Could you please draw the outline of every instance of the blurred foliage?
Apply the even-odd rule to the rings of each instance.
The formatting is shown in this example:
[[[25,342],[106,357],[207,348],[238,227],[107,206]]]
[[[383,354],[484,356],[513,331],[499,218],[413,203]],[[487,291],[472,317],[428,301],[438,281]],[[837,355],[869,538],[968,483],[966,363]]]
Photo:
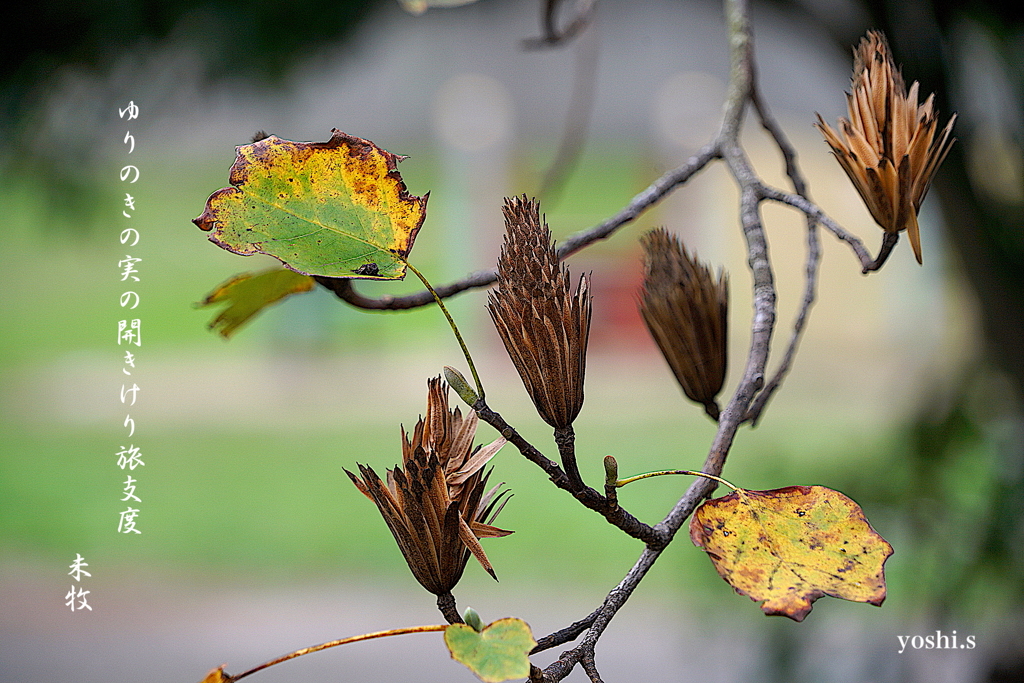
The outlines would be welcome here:
[[[41,30],[9,32],[0,48],[0,87],[4,91],[2,117],[9,121],[25,112],[24,107],[33,90],[45,87],[47,79],[59,68],[74,65],[96,68],[108,66],[124,49],[171,40],[184,41],[183,45],[199,53],[208,64],[210,76],[254,77],[260,80],[281,78],[296,59],[327,43],[352,34],[379,0],[335,0],[328,4],[315,0],[303,0],[246,2],[242,0],[121,0],[117,2],[97,2],[44,0],[15,6],[9,26],[36,26]]]
[[[905,588],[914,594],[926,618],[945,624],[955,616],[985,607],[985,618],[1018,614],[1024,602],[1024,346],[1019,335],[1024,326],[1024,4],[983,0],[956,2],[952,0],[866,0],[858,5],[864,15],[844,22],[842,12],[824,11],[829,4],[803,0],[779,0],[824,27],[845,52],[869,27],[884,30],[908,81],[920,80],[923,92],[935,92],[938,111],[960,113],[954,134],[958,138],[936,179],[935,192],[941,206],[954,266],[975,296],[983,343],[980,358],[950,387],[923,393],[917,415],[896,432],[885,476],[850,479],[842,488],[864,505],[885,504],[906,527],[902,538],[892,539],[898,549],[895,561],[915,568],[913,583]],[[989,680],[1019,680],[1013,674],[1024,669],[1024,654],[1013,644],[991,668]]]
[[[280,84],[296,61],[329,43],[352,36],[373,8],[386,0],[336,0],[328,4],[313,0],[245,2],[241,0],[125,0],[102,2],[44,0],[16,5],[8,25],[34,29],[8,31],[0,46],[0,134],[9,142],[0,153],[0,171],[6,167],[13,176],[44,187],[50,195],[48,223],[65,224],[85,232],[96,217],[90,198],[101,190],[91,169],[95,151],[88,142],[74,139],[72,130],[57,135],[41,122],[50,96],[65,75],[72,72],[107,74],[115,71],[120,57],[133,50],[152,57],[170,45],[199,59],[199,75],[206,86],[242,78],[269,88]],[[83,120],[73,122],[76,128],[89,127],[88,111],[70,112]]]
[[[977,173],[993,164],[996,150],[1020,169],[1024,135],[1024,4],[981,0],[965,3],[948,0],[869,0],[840,7],[813,0],[773,0],[796,13],[795,20],[811,22],[828,30],[844,52],[870,27],[884,30],[908,78],[921,81],[923,92],[935,92],[939,112],[961,111],[955,134],[959,138],[935,183],[950,230],[948,238],[979,301],[989,360],[1013,378],[1019,394],[1024,395],[1024,345],[1019,344],[1019,330],[1024,328],[1024,199],[1016,202],[1016,186],[994,196]],[[240,0],[124,0],[114,3],[82,2],[60,3],[46,0],[17,6],[11,25],[44,27],[36,31],[11,31],[0,50],[0,133],[7,134],[29,121],[62,70],[73,67],[101,70],[110,67],[125,49],[175,44],[196,54],[203,62],[201,72],[211,83],[231,77],[273,84],[281,79],[296,60],[327,44],[351,37],[376,5],[391,0],[340,0],[326,5],[315,0],[244,2]],[[37,139],[15,134],[0,165],[17,160],[19,170],[47,180],[58,201],[49,203],[53,210],[77,211],[80,224],[91,179],[66,143],[50,149]],[[978,59],[965,35],[971,31],[980,35],[995,64],[988,76],[1005,82],[1009,105],[995,111],[970,96]],[[1010,179],[1010,185],[1024,185],[1024,179]]]
[[[971,367],[951,389],[929,391],[915,416],[895,433],[887,460],[886,477],[856,478],[844,483],[845,490],[865,505],[889,509],[901,529],[900,562],[916,568],[913,582],[905,587],[915,604],[926,605],[931,617],[942,621],[984,608],[987,617],[995,617],[994,602],[1005,614],[1024,608],[1024,423],[1007,379],[983,366]]]

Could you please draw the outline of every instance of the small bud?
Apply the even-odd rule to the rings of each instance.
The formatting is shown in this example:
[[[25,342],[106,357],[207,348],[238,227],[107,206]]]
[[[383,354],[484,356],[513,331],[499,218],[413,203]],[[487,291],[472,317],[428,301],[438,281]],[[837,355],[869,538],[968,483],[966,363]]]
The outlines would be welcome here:
[[[618,468],[616,459],[610,455],[604,457],[604,465],[606,477],[606,486],[614,486],[618,479]]]
[[[687,397],[705,406],[705,411],[715,420],[720,416],[716,398],[724,383],[726,370],[728,281],[725,275],[720,271],[716,280],[708,268],[694,259],[686,250],[679,239],[663,228],[648,233],[640,239],[645,251],[645,275],[639,305],[644,320]]]
[[[469,406],[473,406],[479,400],[479,396],[472,388],[464,376],[456,369],[450,366],[444,366],[444,376],[448,384]]]
[[[466,624],[472,628],[477,632],[481,632],[484,626],[480,617],[476,610],[468,606],[463,615],[463,618]]]

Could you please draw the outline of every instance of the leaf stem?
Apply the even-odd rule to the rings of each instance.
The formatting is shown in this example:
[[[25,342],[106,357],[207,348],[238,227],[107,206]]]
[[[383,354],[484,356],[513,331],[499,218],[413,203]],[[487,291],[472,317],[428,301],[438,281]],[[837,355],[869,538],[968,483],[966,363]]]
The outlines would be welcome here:
[[[740,491],[740,488],[721,478],[701,471],[685,470],[662,470],[642,474],[616,481],[614,487],[620,487],[638,480],[665,475],[687,475],[704,477],[718,482],[736,491]]]
[[[473,360],[466,344],[453,318],[444,304],[442,299],[435,290],[422,273],[406,260],[403,261],[410,271],[418,277],[426,288],[431,294],[439,307],[444,314],[459,344],[473,376],[479,398],[483,398],[485,395],[483,387]]]
[[[370,633],[332,641],[309,647],[300,649],[264,663],[238,675],[225,675],[226,679],[232,683],[252,674],[269,667],[303,655],[341,645],[373,639],[385,637],[415,633],[438,632],[444,631],[449,625],[428,625],[395,629]]]

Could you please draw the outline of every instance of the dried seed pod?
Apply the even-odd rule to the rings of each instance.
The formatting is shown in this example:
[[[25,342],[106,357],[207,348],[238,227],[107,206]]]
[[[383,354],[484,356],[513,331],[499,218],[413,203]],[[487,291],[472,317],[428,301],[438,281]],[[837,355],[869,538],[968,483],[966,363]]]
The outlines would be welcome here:
[[[507,501],[508,490],[500,491],[500,485],[487,490],[488,473],[483,472],[483,466],[506,443],[503,437],[486,446],[472,447],[478,419],[474,412],[463,418],[459,409],[448,411],[447,391],[439,377],[429,380],[426,417],[418,421],[411,438],[402,430],[403,466],[387,471],[386,483],[368,466],[359,465],[361,477],[345,470],[357,488],[377,505],[414,576],[427,590],[439,596],[449,593],[461,577],[470,556],[474,555],[489,574],[496,576],[478,539],[503,536],[513,533],[490,525]]]
[[[855,60],[851,92],[847,94],[849,118],[839,118],[839,134],[819,116],[816,125],[861,196],[875,221],[889,234],[906,230],[918,263],[922,262],[920,237],[917,215],[934,175],[955,140],[950,134],[957,115],[951,117],[943,129],[937,133],[937,113],[933,107],[934,93],[919,105],[917,81],[912,84],[908,93],[900,71],[894,62],[884,35],[878,31],[869,31],[854,50]]]
[[[720,415],[716,399],[725,381],[727,354],[727,312],[728,286],[727,277],[720,271],[716,280],[708,268],[694,259],[686,250],[679,239],[662,228],[648,233],[641,238],[644,254],[645,276],[639,302],[640,313],[687,397],[705,406],[706,412],[715,420]]]
[[[503,209],[506,223],[505,240],[498,263],[498,286],[489,295],[488,310],[505,347],[542,419],[556,429],[569,428],[583,405],[586,354],[591,318],[591,299],[586,278],[582,277],[573,292],[567,269],[559,261],[547,226],[541,219],[537,202],[523,197],[506,198]]]

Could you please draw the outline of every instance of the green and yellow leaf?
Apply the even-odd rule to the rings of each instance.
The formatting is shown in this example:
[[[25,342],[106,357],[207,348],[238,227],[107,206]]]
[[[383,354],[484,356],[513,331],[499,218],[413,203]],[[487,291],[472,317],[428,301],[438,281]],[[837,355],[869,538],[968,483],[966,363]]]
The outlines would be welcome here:
[[[883,564],[893,551],[891,545],[873,530],[858,505],[842,493],[820,486],[792,486],[769,491],[737,491],[723,497],[707,501],[694,513],[690,525],[690,536],[694,543],[708,553],[718,573],[740,593],[762,603],[762,610],[768,615],[783,615],[800,622],[811,611],[813,602],[824,595],[881,606],[886,594]]]
[[[453,624],[445,630],[444,639],[453,659],[467,666],[485,683],[497,683],[508,680],[528,677],[530,673],[529,653],[536,645],[528,624],[517,618],[504,618],[489,624],[479,632],[464,624]]]
[[[427,198],[410,195],[396,167],[401,158],[366,140],[334,130],[331,140],[323,143],[292,142],[272,136],[237,148],[237,158],[230,171],[230,187],[213,192],[203,213],[192,222],[210,234],[210,240],[229,251],[244,255],[259,253],[272,255],[294,271],[311,276],[389,280],[404,278],[407,258],[424,219]]]

